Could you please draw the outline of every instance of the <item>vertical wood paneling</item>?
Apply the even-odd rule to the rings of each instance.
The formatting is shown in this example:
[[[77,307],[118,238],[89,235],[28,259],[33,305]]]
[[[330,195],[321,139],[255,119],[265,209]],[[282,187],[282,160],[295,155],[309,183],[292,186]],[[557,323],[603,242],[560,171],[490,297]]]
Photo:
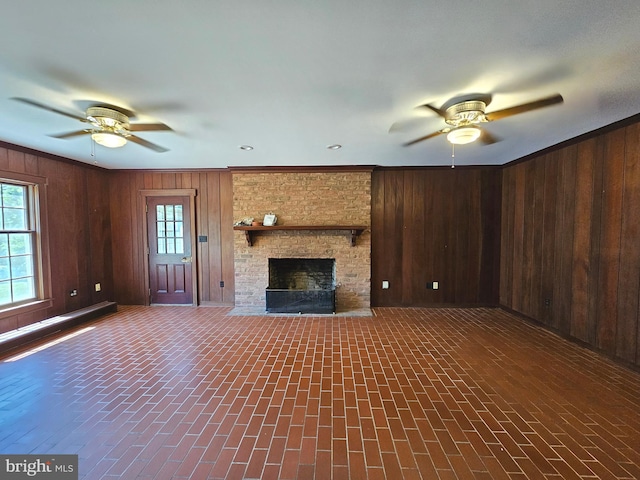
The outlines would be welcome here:
[[[222,290],[222,303],[229,305],[233,305],[235,301],[234,249],[233,212],[233,175],[229,172],[219,172],[220,196],[220,246],[219,255],[221,259],[221,280],[225,281],[225,286]]]
[[[211,239],[209,215],[203,213],[208,212],[209,198],[211,194],[208,182],[208,176],[204,173],[194,173],[194,182],[197,186],[197,194],[195,199],[197,215],[197,223],[196,227],[198,235],[203,235],[207,237],[207,241],[202,243],[198,243],[198,274],[199,296],[200,301],[205,302],[211,302],[210,281],[211,274],[210,269],[210,257],[214,249],[212,246],[215,239]]]
[[[440,171],[436,171],[424,177],[426,194],[425,215],[425,251],[429,253],[429,260],[425,266],[425,282],[440,281],[440,290],[425,290],[424,297],[425,302],[435,304],[444,302],[445,294],[445,285],[450,285],[443,271],[443,266],[446,262],[445,257],[447,253],[448,239],[444,233],[445,225],[445,219],[451,214],[447,209],[450,204],[447,201],[451,192],[447,192],[447,196],[443,197],[442,184],[443,178]]]
[[[458,262],[456,266],[456,283],[455,294],[456,302],[463,302],[468,296],[468,301],[478,302],[480,290],[479,281],[482,270],[482,242],[483,238],[481,224],[483,218],[482,211],[483,206],[481,193],[483,172],[478,172],[478,177],[474,179],[474,172],[467,170],[461,170],[464,174],[457,178],[458,191],[466,191],[468,208],[462,203],[457,204],[457,218],[466,218],[466,227],[462,235],[458,236],[458,251],[463,254],[458,257]],[[479,212],[479,215],[468,215],[468,211]]]
[[[640,206],[640,125],[636,124],[625,128],[625,152],[623,176],[622,221],[621,231],[620,263],[617,314],[618,322],[616,330],[616,355],[627,361],[634,362],[636,358],[636,352],[638,337],[632,333],[638,331],[638,317],[640,282],[640,214],[637,210]]]
[[[556,222],[556,254],[554,259],[555,267],[555,278],[553,298],[553,307],[554,317],[552,323],[553,327],[567,333],[570,329],[571,309],[573,226],[573,213],[575,206],[576,146],[563,149],[558,155],[559,168],[561,173],[558,180],[558,198]]]
[[[218,173],[207,173],[207,179],[208,191],[209,193],[207,207],[209,227],[209,247],[211,254],[209,260],[209,270],[210,274],[209,291],[210,298],[212,302],[222,302],[222,289],[219,285],[222,280],[222,260],[220,254],[221,245],[220,214],[220,204],[221,200],[220,189],[220,177]]]
[[[538,269],[534,267],[534,246],[536,243],[536,235],[537,229],[534,228],[535,212],[535,186],[536,170],[534,162],[528,162],[523,165],[523,178],[526,180],[522,186],[524,190],[522,197],[522,207],[528,211],[523,216],[523,228],[522,235],[523,239],[522,252],[522,270],[523,274],[522,285],[522,311],[531,314],[534,310],[534,304],[538,302],[532,298],[533,283],[537,283],[538,276],[537,275]]]
[[[513,274],[513,239],[515,207],[514,206],[515,168],[510,168],[503,171],[502,177],[503,181],[501,204],[502,205],[500,259],[500,292],[499,296],[500,304],[505,305],[512,305],[512,282]]]
[[[589,344],[595,346],[596,341],[598,318],[598,311],[597,307],[601,294],[599,290],[600,253],[601,237],[601,221],[603,213],[602,209],[603,199],[602,191],[603,187],[603,172],[607,164],[604,154],[602,138],[598,138],[595,150],[593,183],[594,189],[591,229],[590,260],[592,267],[589,277],[589,307],[588,326],[587,331]]]
[[[507,166],[503,169],[502,228],[500,301],[502,305],[522,313],[562,333],[587,343],[603,352],[631,363],[640,364],[638,344],[640,336],[640,216],[637,211],[640,200],[640,123],[613,130],[550,153],[546,153],[522,163]],[[532,194],[527,190],[531,185],[534,190]],[[548,308],[545,299],[552,301]],[[525,239],[520,248],[520,237]]]
[[[8,150],[8,169],[13,172],[24,173],[26,172],[25,163],[25,153],[13,150]]]
[[[67,311],[74,310],[90,303],[91,293],[87,284],[87,268],[84,259],[89,258],[87,239],[87,224],[86,219],[87,195],[84,170],[69,163],[51,161],[41,163],[40,174],[46,177],[49,182],[47,192],[47,206],[49,221],[49,234],[51,257],[52,292],[53,297],[65,303],[60,310]],[[78,296],[70,296],[70,290],[78,290]]]
[[[142,228],[143,223],[138,206],[139,189],[138,184],[143,185],[146,189],[146,181],[150,181],[150,177],[138,173],[121,172],[113,174],[110,180],[112,237],[114,257],[114,285],[115,301],[122,304],[143,304],[148,295],[138,281],[140,266],[138,260],[140,256],[138,241],[138,228]]]
[[[374,172],[372,176],[371,192],[371,255],[372,259],[371,266],[371,305],[384,305],[388,303],[387,292],[379,287],[386,273],[386,262],[376,261],[372,260],[386,257],[385,246],[385,231],[384,224],[385,200],[386,196],[385,191],[385,182],[386,172],[382,171]]]
[[[606,135],[604,139],[604,155],[607,160],[606,167],[603,172],[603,195],[601,232],[599,282],[598,289],[600,293],[597,314],[598,321],[596,346],[606,352],[611,354],[615,353],[619,275],[620,267],[620,251],[622,216],[623,179],[624,161],[624,130],[620,129]]]
[[[383,177],[385,185],[384,218],[382,223],[384,234],[383,250],[387,256],[387,259],[384,278],[374,288],[378,288],[383,280],[389,281],[391,287],[386,292],[386,305],[402,305],[402,289],[403,285],[402,266],[403,261],[402,242],[404,226],[403,221],[403,205],[404,189],[402,172],[392,171]]]
[[[113,299],[113,278],[111,240],[109,189],[108,179],[104,172],[89,170],[87,174],[87,201],[89,256],[92,260],[88,266],[88,283],[91,295],[91,303],[95,304],[103,301]],[[95,288],[95,283],[100,283],[101,290],[96,293]]]
[[[35,155],[31,154],[25,154],[25,173],[30,174],[37,175],[39,166],[39,157]]]
[[[517,259],[519,268],[513,270],[512,283],[512,297],[511,302],[515,310],[523,311],[522,304],[523,299],[522,290],[523,276],[527,274],[522,267],[524,234],[525,205],[524,203],[525,197],[524,193],[525,189],[525,174],[526,170],[524,164],[515,166],[514,216],[513,233],[513,251],[514,263]]]
[[[496,170],[482,170],[481,175],[480,195],[482,200],[478,222],[478,226],[480,230],[481,246],[479,261],[480,265],[480,273],[475,281],[479,283],[478,294],[476,298],[476,302],[486,302],[495,306],[499,301],[500,290],[501,254],[501,235],[495,233],[502,223],[501,211],[502,193],[502,169]]]
[[[591,244],[591,229],[593,213],[594,181],[594,173],[595,141],[591,140],[578,145],[577,150],[576,183],[575,208],[573,218],[574,230],[572,254],[573,262],[572,269],[571,322],[570,335],[584,342],[588,342],[589,295],[589,278],[592,266],[590,254]]]
[[[408,172],[404,172],[402,180],[404,186],[403,191],[406,202],[402,210],[402,223],[403,227],[402,236],[402,251],[401,270],[403,273],[402,279],[401,300],[401,304],[409,303],[417,293],[416,279],[419,279],[418,273],[415,267],[415,257],[423,247],[415,240],[420,237],[417,231],[420,227],[419,222],[415,220],[422,217],[417,216],[422,209],[421,203],[416,203],[415,194],[416,190],[420,190],[417,186],[419,180]]]
[[[542,256],[540,260],[540,286],[541,298],[538,300],[543,304],[542,313],[539,320],[546,324],[551,324],[553,320],[552,314],[554,301],[553,296],[555,279],[554,275],[555,255],[555,244],[556,222],[558,163],[557,155],[553,152],[542,159],[545,171],[544,198],[544,207],[543,222],[541,230]],[[550,306],[547,302],[551,302]]]
[[[500,236],[494,222],[500,222],[499,206],[501,197],[501,183],[494,180],[502,175],[498,169],[379,169],[374,171],[372,187],[372,305],[377,306],[420,306],[444,304],[496,304],[498,297],[498,279]],[[439,290],[426,289],[426,282],[439,281]],[[383,279],[391,282],[388,290],[380,289]]]
[[[542,310],[545,306],[541,299],[541,267],[540,260],[543,254],[543,247],[542,232],[539,226],[543,224],[545,206],[544,199],[545,166],[543,162],[531,162],[534,167],[532,187],[533,191],[533,209],[532,216],[533,222],[531,226],[533,241],[533,249],[532,253],[530,302],[529,314],[534,318],[539,318]]]
[[[232,304],[234,296],[233,271],[233,237],[229,236],[227,230],[232,231],[233,220],[229,217],[232,208],[232,196],[229,186],[222,197],[220,186],[221,173],[217,171],[185,172],[146,172],[116,172],[111,175],[110,181],[113,252],[119,252],[113,263],[115,301],[126,304],[145,304],[148,300],[148,295],[145,291],[146,280],[145,276],[146,248],[142,244],[144,237],[142,216],[144,211],[143,199],[140,190],[158,189],[195,188],[196,235],[207,235],[207,242],[199,243],[196,238],[196,258],[198,285],[198,300],[210,304]],[[224,296],[218,282],[222,280],[222,268],[226,268]],[[222,208],[227,212],[224,221],[228,221],[228,226],[222,227]],[[225,240],[220,236],[223,229],[226,233]],[[229,242],[223,249],[222,245],[223,241]],[[231,176],[227,171],[221,175]]]
[[[6,172],[7,178],[11,178],[11,173],[35,175],[46,178],[46,187],[39,192],[46,200],[45,216],[49,242],[49,251],[44,253],[50,267],[46,269],[46,277],[51,279],[51,308],[5,318],[0,324],[0,332],[26,325],[49,317],[85,307],[96,302],[95,282],[100,281],[105,296],[112,295],[110,228],[109,210],[105,207],[109,204],[109,192],[107,186],[107,171],[76,163],[57,160],[8,148],[0,148],[0,169]],[[70,296],[71,289],[77,291],[77,296]]]
[[[0,147],[0,170],[5,171],[9,171],[9,149]]]
[[[458,170],[458,175],[451,176],[453,183],[452,191],[454,196],[464,197],[457,201],[450,202],[452,210],[451,221],[449,225],[449,233],[452,239],[451,251],[449,252],[452,268],[447,270],[451,273],[451,277],[446,281],[454,288],[442,290],[446,292],[450,292],[452,296],[448,303],[455,303],[462,302],[469,295],[468,284],[468,278],[479,274],[475,270],[476,264],[471,261],[470,243],[471,226],[474,220],[472,216],[467,213],[470,211],[479,212],[479,206],[473,193],[475,184],[469,176],[470,170]],[[455,223],[455,219],[460,220]]]

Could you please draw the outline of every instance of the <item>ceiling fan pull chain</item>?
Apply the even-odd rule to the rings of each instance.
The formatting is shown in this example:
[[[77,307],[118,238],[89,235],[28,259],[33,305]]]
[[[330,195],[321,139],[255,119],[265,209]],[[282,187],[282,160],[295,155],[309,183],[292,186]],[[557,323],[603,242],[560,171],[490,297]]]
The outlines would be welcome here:
[[[455,144],[452,144],[452,157],[451,155],[452,160],[451,169],[455,168]]]

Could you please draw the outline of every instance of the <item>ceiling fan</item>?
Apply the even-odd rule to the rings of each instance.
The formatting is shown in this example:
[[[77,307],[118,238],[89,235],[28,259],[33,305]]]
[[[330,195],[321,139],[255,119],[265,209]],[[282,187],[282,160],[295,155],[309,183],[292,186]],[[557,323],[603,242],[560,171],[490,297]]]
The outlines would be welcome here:
[[[67,112],[48,106],[27,98],[13,97],[13,99],[45,110],[72,118],[89,125],[85,128],[80,130],[50,136],[56,138],[65,139],[88,135],[98,144],[111,148],[121,147],[130,141],[159,153],[169,151],[166,148],[138,137],[132,132],[153,131],[173,131],[170,127],[162,123],[130,123],[130,118],[133,114],[117,107],[105,105],[96,105],[87,108],[84,118],[77,114]]]
[[[422,105],[416,108],[427,108],[434,112],[444,119],[448,126],[440,130],[405,143],[404,146],[409,146],[445,133],[449,142],[455,145],[467,144],[479,140],[485,144],[491,144],[497,142],[497,138],[484,129],[480,128],[480,124],[494,121],[518,114],[564,102],[560,93],[534,101],[492,112],[485,112],[486,107],[490,104],[492,97],[487,94],[472,94],[454,98],[448,101],[440,108],[427,104]]]

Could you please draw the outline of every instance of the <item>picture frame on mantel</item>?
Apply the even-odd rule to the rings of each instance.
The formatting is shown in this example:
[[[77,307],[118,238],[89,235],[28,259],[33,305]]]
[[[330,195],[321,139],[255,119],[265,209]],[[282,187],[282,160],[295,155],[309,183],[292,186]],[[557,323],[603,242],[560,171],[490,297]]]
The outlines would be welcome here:
[[[263,225],[266,226],[273,226],[276,224],[277,218],[275,214],[266,214],[264,217],[263,221]]]

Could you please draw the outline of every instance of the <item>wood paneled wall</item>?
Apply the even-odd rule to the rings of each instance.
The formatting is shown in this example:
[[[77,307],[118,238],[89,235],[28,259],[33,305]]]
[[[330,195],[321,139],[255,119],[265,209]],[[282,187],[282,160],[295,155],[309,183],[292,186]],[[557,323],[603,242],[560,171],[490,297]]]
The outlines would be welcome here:
[[[500,277],[500,304],[534,319],[563,334],[572,337],[621,360],[640,366],[639,331],[640,258],[640,123],[635,123],[524,162],[505,167],[503,173],[501,272]]]
[[[0,332],[11,330],[46,318],[82,308],[101,301],[112,299],[113,293],[112,268],[108,182],[105,171],[90,166],[37,154],[5,144],[0,150],[0,171],[44,177],[46,180],[46,191],[40,193],[46,196],[46,214],[48,225],[52,295],[52,307],[16,316],[5,317],[0,320]],[[94,283],[101,283],[101,292],[95,292]],[[77,296],[70,296],[71,290],[77,290]]]
[[[475,168],[383,169],[374,170],[372,181],[372,306],[493,305],[498,302],[498,286],[500,234],[501,169]],[[439,282],[439,290],[426,289],[426,283],[435,281]],[[389,281],[389,289],[382,289],[383,280]]]
[[[110,174],[111,217],[114,256],[113,263],[115,301],[122,304],[148,304],[148,292],[145,292],[144,263],[146,259],[146,248],[143,244],[144,206],[140,191],[154,189],[195,189],[196,236],[207,236],[207,242],[197,242],[198,304],[234,305],[233,236],[233,204],[232,177],[230,171],[206,171],[178,171],[174,172],[134,171],[118,171]],[[222,280],[225,287],[219,287]]]

